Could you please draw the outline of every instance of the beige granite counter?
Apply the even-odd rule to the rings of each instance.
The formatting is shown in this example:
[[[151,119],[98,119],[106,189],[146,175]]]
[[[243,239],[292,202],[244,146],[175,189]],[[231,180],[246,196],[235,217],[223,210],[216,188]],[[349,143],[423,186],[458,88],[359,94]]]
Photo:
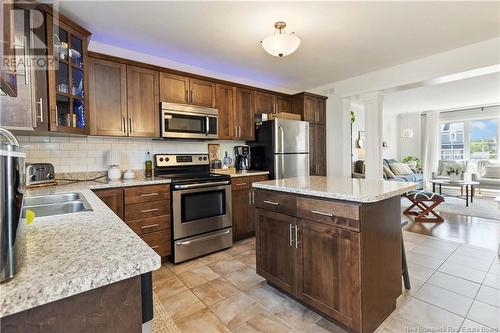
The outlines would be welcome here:
[[[27,196],[71,192],[81,192],[91,206],[92,211],[36,218],[30,226],[21,221],[18,243],[22,246],[20,253],[21,259],[17,266],[17,275],[9,281],[0,285],[0,318],[12,314],[129,278],[158,269],[161,264],[161,258],[93,193],[91,189],[170,183],[169,179],[139,179],[105,183],[91,182],[83,182],[42,188],[28,191]]]
[[[392,197],[400,195],[416,188],[418,183],[378,180],[374,180],[311,176],[307,177],[293,178],[275,180],[253,183],[253,187],[263,189],[297,194],[324,198],[366,203],[380,201]]]

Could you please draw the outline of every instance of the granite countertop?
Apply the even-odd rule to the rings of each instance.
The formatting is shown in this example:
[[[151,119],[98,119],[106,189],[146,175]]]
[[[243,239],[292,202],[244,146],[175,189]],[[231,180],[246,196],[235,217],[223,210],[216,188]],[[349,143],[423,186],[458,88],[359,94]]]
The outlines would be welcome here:
[[[216,173],[223,174],[229,174],[232,178],[239,177],[255,176],[260,175],[268,175],[269,173],[269,171],[250,170],[246,171],[236,171],[236,173],[231,173],[218,170],[217,169]]]
[[[142,274],[160,268],[161,258],[93,193],[91,189],[157,184],[171,182],[167,179],[140,179],[105,183],[91,182],[83,182],[42,188],[28,191],[27,196],[72,192],[81,192],[91,206],[92,211],[36,218],[30,226],[21,220],[17,243],[20,247],[19,251],[20,259],[17,264],[17,273],[14,278],[0,285],[0,318],[12,314]]]
[[[416,188],[418,184],[407,182],[342,178],[324,177],[318,176],[311,176],[307,177],[293,178],[265,181],[253,183],[253,187],[263,189],[297,194],[324,198],[366,203],[380,201],[392,197],[400,195]]]

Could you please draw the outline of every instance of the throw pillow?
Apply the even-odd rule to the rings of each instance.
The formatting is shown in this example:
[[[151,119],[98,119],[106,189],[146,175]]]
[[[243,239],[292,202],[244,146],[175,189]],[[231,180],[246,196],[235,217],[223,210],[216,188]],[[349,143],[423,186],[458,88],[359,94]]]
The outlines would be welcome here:
[[[395,177],[395,174],[392,172],[390,168],[384,165],[383,168],[384,173],[388,179],[391,179]]]
[[[389,164],[390,168],[395,175],[397,176],[401,176],[413,174],[413,172],[409,166],[405,163],[391,163],[393,164]]]
[[[484,176],[482,177],[487,178],[500,179],[500,165],[486,165],[484,171]]]

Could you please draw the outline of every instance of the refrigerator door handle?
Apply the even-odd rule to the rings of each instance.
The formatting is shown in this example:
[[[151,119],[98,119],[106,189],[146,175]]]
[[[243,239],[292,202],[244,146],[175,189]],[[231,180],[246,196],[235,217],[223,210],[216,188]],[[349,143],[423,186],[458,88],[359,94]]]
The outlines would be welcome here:
[[[278,129],[280,133],[280,141],[281,149],[284,150],[284,131],[282,127],[280,126],[279,125]],[[281,161],[280,165],[281,171],[281,178],[285,178],[284,175],[284,158],[282,158]]]

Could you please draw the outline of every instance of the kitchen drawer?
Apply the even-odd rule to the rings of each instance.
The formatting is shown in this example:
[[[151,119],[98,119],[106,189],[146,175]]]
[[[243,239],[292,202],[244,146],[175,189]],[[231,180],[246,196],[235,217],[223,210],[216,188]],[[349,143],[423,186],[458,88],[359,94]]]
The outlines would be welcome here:
[[[249,177],[243,176],[241,177],[236,177],[231,180],[231,185],[232,191],[247,189],[250,187]]]
[[[164,215],[170,215],[170,200],[163,200],[161,201],[147,202],[143,203],[131,204],[125,206],[125,222],[135,220]]]
[[[133,204],[147,202],[162,200],[170,200],[170,185],[164,184],[160,185],[152,185],[132,187],[128,187],[124,188],[125,204]]]
[[[126,223],[133,231],[139,235],[158,231],[168,229],[170,229],[171,223],[171,215],[164,215],[160,216],[140,219],[138,220],[131,220]]]
[[[268,175],[259,175],[255,176],[251,176],[250,179],[249,186],[252,187],[252,184],[256,182],[267,181],[268,179]]]
[[[349,204],[338,202],[323,200],[308,198],[298,198],[298,217],[309,220],[345,228],[350,230],[359,231],[359,224],[360,206],[355,204]]]
[[[295,196],[281,193],[273,191],[257,190],[255,192],[254,202],[256,207],[280,213],[291,216],[296,216],[297,212],[297,199]]]
[[[141,237],[143,240],[145,242],[162,257],[164,257],[171,254],[171,242],[170,229],[159,231],[142,235]]]

